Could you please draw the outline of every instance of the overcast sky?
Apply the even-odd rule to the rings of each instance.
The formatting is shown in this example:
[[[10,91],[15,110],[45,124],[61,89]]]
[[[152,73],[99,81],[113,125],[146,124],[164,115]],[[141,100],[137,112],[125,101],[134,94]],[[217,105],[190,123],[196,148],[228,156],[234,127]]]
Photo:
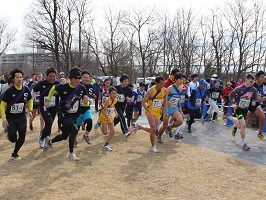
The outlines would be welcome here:
[[[183,6],[187,8],[191,7],[199,12],[203,12],[207,11],[212,8],[216,7],[220,7],[226,1],[222,0],[133,0],[135,1],[129,0],[93,0],[93,4],[95,8],[94,15],[99,15],[100,17],[104,7],[110,6],[113,8],[122,8],[126,9],[133,6],[153,7],[154,6],[160,10],[167,12],[173,13],[175,11],[179,8]],[[23,17],[28,10],[31,2],[35,0],[0,0],[0,18],[5,17],[9,19],[11,23],[11,25],[16,27],[20,30],[17,32],[23,32]],[[20,36],[18,35],[16,40],[21,40]],[[232,1],[234,0],[227,0]]]

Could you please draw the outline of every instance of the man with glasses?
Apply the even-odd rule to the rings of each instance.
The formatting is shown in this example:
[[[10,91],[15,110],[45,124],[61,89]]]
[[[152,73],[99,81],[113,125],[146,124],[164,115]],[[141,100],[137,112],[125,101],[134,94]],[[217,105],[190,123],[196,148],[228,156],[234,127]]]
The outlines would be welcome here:
[[[53,96],[56,91],[60,99],[58,111],[58,117],[60,128],[63,133],[58,135],[52,139],[48,136],[45,138],[44,151],[46,151],[53,143],[65,140],[69,137],[69,149],[70,153],[69,155],[69,159],[74,161],[79,160],[73,151],[73,148],[76,136],[78,133],[78,129],[76,125],[76,120],[80,113],[80,103],[82,98],[84,106],[88,106],[88,100],[89,100],[88,96],[87,91],[84,85],[80,84],[81,74],[81,70],[76,67],[71,69],[69,73],[70,83],[68,84],[64,84],[54,85],[49,92],[47,100],[44,107],[48,108],[51,102]]]
[[[232,120],[235,125],[232,130],[232,136],[235,137],[237,129],[240,129],[240,133],[244,150],[248,151],[250,148],[247,144],[245,139],[246,133],[246,124],[245,119],[248,111],[249,105],[255,106],[256,105],[257,97],[257,91],[255,87],[253,86],[255,77],[251,74],[247,74],[246,76],[244,85],[240,86],[236,88],[230,93],[229,98],[230,103],[235,110],[236,116],[237,117],[228,116],[228,119]]]

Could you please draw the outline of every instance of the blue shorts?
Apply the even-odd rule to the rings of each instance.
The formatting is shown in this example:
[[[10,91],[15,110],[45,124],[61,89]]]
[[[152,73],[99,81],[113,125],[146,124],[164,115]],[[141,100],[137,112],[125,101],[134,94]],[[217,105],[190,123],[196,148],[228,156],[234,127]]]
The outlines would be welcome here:
[[[137,103],[136,106],[135,104],[133,108],[134,112],[139,112],[139,116],[141,116],[142,112],[142,103]]]
[[[168,107],[168,116],[172,116],[174,113],[179,112],[178,108],[176,105],[176,109],[173,110],[169,105]],[[163,110],[163,113],[165,113],[165,110]]]
[[[83,123],[81,122],[83,122],[87,119],[92,119],[92,116],[91,111],[89,108],[84,114],[80,114],[78,118],[76,120],[76,125],[79,126]]]

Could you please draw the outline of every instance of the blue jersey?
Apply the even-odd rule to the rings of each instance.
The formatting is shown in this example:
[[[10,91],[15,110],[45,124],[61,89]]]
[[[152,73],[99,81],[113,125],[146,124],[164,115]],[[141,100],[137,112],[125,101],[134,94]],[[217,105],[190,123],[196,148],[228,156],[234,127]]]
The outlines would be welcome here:
[[[172,88],[172,92],[167,97],[167,101],[171,103],[175,106],[175,109],[172,109],[170,105],[168,103],[168,114],[171,115],[176,112],[178,111],[178,106],[180,102],[180,100],[182,96],[182,88],[179,86],[178,88],[173,84],[171,88]]]
[[[133,91],[133,94],[136,98],[136,102],[141,104],[144,97],[146,93],[146,92],[144,89],[142,92],[138,89],[137,89]]]
[[[194,89],[193,88],[192,93],[189,101],[188,104],[188,108],[193,109],[191,110],[196,110],[200,109],[204,99],[205,99],[206,95],[206,88],[202,89],[199,88],[201,87],[198,87]],[[196,106],[191,103],[191,99],[193,102],[194,104],[196,103],[200,105],[201,106],[197,107]],[[194,94],[195,92],[195,96]],[[191,98],[194,98],[192,99]]]

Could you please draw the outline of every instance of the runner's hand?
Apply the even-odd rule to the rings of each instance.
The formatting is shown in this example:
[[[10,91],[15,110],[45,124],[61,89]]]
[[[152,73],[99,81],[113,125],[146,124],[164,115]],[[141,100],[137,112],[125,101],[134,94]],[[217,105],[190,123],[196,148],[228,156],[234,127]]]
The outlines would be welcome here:
[[[6,120],[2,122],[2,126],[4,129],[5,131],[9,125],[7,120]]]

